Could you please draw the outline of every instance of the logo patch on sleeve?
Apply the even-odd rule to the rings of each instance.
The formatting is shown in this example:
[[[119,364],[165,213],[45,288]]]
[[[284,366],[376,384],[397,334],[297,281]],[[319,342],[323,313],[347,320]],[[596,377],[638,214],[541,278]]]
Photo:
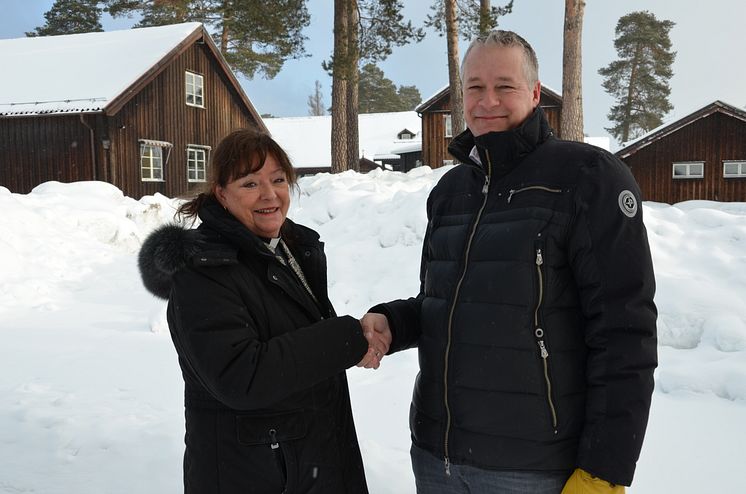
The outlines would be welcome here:
[[[618,197],[618,203],[622,213],[631,218],[637,214],[638,208],[638,204],[637,200],[632,192],[628,190],[623,190]]]

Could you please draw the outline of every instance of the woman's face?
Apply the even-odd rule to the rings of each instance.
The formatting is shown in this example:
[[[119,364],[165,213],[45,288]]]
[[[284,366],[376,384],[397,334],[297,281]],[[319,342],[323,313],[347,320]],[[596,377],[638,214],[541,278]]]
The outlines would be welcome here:
[[[266,159],[262,168],[230,182],[224,187],[217,186],[216,191],[216,196],[220,203],[235,217],[251,231],[260,237],[271,238],[278,237],[281,227],[285,220],[290,202],[289,186],[286,175],[277,160],[271,155],[267,155]]]

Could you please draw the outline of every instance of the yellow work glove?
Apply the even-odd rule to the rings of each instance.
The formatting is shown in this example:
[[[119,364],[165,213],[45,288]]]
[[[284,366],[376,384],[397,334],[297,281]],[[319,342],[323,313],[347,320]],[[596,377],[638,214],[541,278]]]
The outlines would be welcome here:
[[[569,478],[560,494],[625,494],[625,486],[613,485],[602,479],[593,476],[584,470],[577,468]]]

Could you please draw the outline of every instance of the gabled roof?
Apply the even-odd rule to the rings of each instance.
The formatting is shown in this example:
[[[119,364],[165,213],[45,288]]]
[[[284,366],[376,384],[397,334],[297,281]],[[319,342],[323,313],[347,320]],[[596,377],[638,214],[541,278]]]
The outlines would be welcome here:
[[[287,117],[281,118],[265,118],[264,122],[274,138],[289,155],[295,168],[331,167],[331,115],[324,116]],[[371,158],[383,154],[390,154],[390,150],[403,143],[420,143],[421,119],[415,111],[401,112],[360,114],[358,118],[359,138],[359,149],[361,157]],[[396,135],[404,128],[411,129],[416,136],[414,140],[399,140]]]
[[[194,42],[203,41],[212,52],[242,101],[261,125],[261,120],[222,56],[202,24],[193,22],[163,26],[103,32],[0,40],[0,66],[4,69],[0,84],[0,116],[18,116],[75,113],[104,113],[112,116],[129,100],[166,68],[169,62],[189,48]]]
[[[719,100],[713,102],[688,115],[671,123],[664,124],[642,136],[636,139],[623,144],[623,147],[614,154],[620,158],[625,158],[654,142],[698,120],[706,117],[718,112],[725,114],[746,122],[746,111],[735,106]]]
[[[414,109],[417,113],[421,114],[438,106],[440,106],[443,100],[450,95],[450,85],[446,85]],[[560,94],[551,88],[542,84],[541,89],[542,94],[556,100],[559,103],[563,102]]]

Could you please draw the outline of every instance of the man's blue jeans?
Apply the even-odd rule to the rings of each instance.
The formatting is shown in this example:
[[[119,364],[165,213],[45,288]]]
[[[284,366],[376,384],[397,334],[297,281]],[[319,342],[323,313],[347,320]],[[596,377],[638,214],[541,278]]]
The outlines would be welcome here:
[[[417,447],[413,444],[410,451],[418,494],[560,494],[572,471],[559,472],[487,470],[465,465],[450,464],[450,476],[446,475],[444,461]]]

